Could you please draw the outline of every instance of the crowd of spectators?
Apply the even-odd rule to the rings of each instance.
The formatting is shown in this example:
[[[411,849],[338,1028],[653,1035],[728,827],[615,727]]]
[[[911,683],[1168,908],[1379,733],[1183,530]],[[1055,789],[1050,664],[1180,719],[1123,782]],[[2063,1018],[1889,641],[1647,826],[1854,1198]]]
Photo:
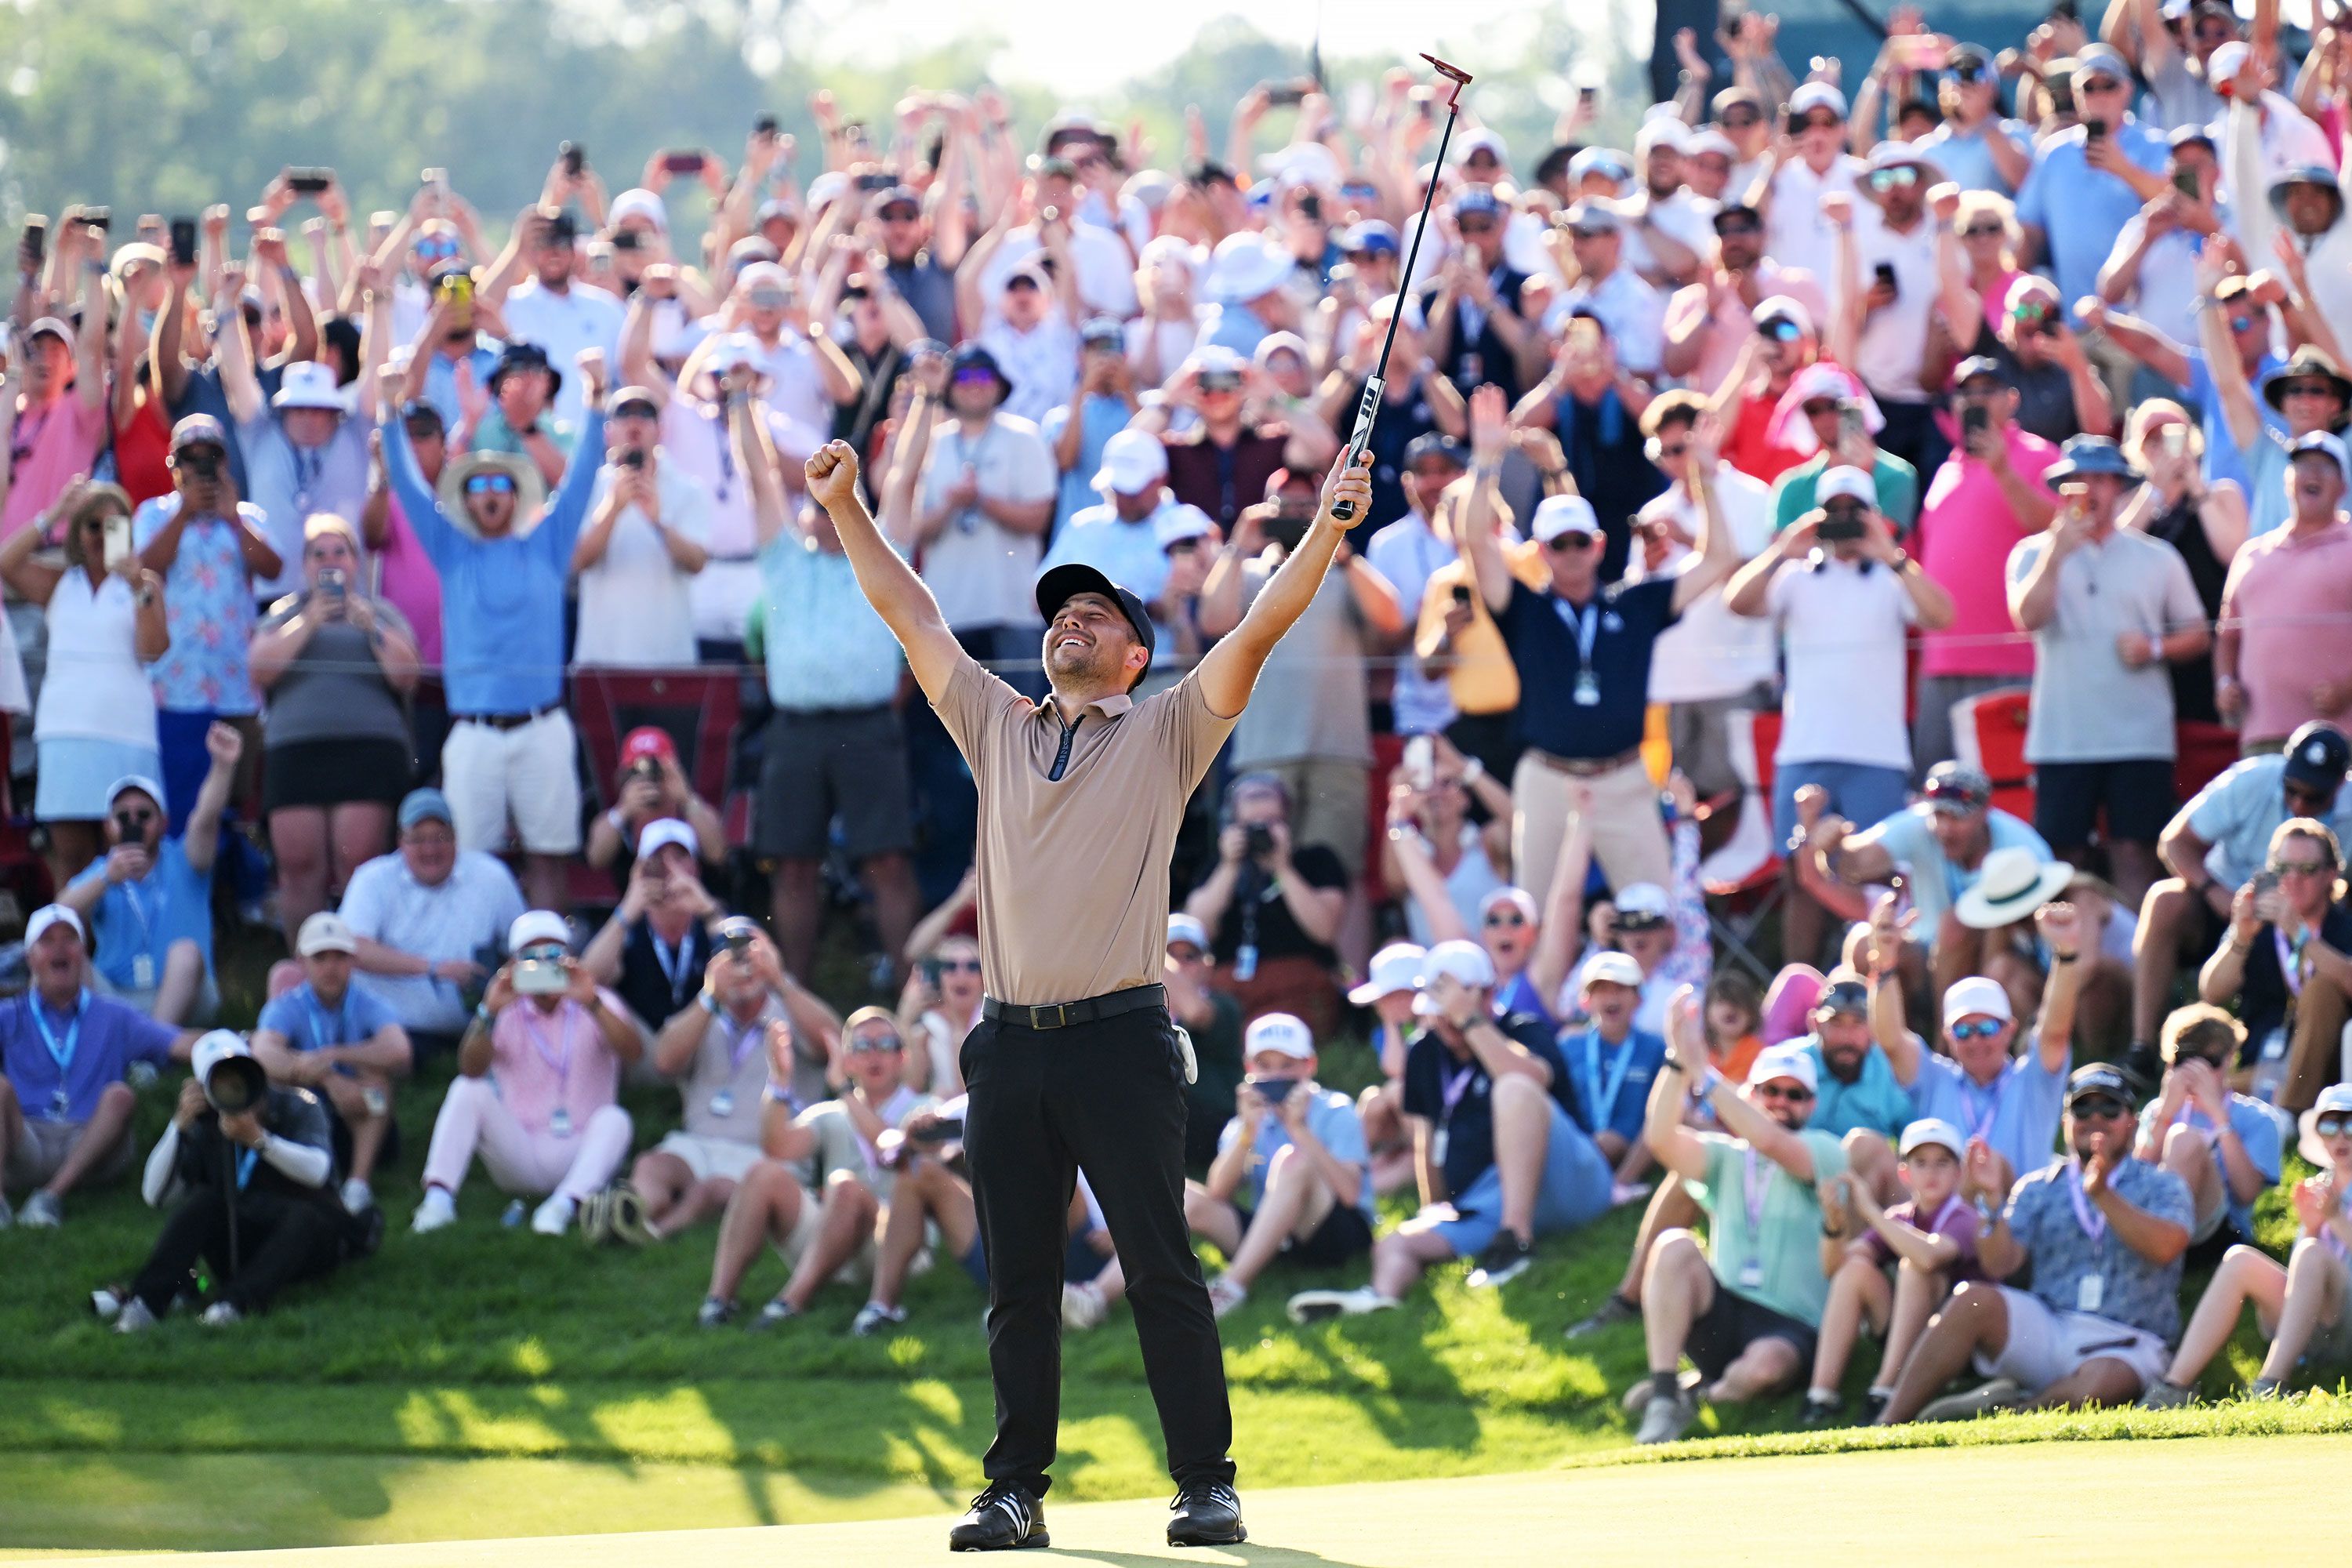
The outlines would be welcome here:
[[[838,1278],[869,1291],[857,1334],[905,1322],[904,1281],[942,1253],[986,1284],[961,1150],[963,1037],[981,1014],[972,779],[859,587],[801,464],[832,438],[859,450],[884,535],[917,566],[967,652],[1038,690],[1041,569],[1085,562],[1135,591],[1155,630],[1148,696],[1232,630],[1305,529],[1385,333],[1394,332],[1367,522],[1273,658],[1179,837],[1165,982],[1193,1049],[1187,1220],[1225,1265],[1210,1284],[1221,1316],[1275,1268],[1329,1277],[1288,1297],[1297,1319],[1397,1310],[1425,1271],[1459,1258],[1485,1289],[1619,1205],[1643,1211],[1622,1282],[1570,1334],[1640,1321],[1651,1373],[1627,1393],[1645,1442],[1683,1434],[1700,1406],[1804,1388],[1807,1421],[1844,1420],[1848,1365],[1880,1341],[1862,1418],[2187,1396],[2251,1300],[2273,1345],[2257,1393],[2352,1346],[2352,1091],[2343,1068],[2352,960],[2342,848],[2352,822],[2352,520],[2346,515],[2352,31],[2200,0],[2116,0],[2093,30],[2062,11],[1998,55],[1898,11],[1866,72],[1782,62],[1769,13],[1670,42],[1669,96],[1640,111],[1584,91],[1542,147],[1508,145],[1469,112],[1441,165],[1430,89],[1396,72],[1350,110],[1311,83],[1247,94],[1219,143],[1197,111],[1169,156],[1076,110],[1017,132],[999,98],[911,91],[879,137],[817,95],[813,160],[763,121],[740,153],[660,152],[619,192],[570,146],[502,233],[441,169],[362,226],[331,171],[289,167],[248,210],[126,223],[79,205],[26,230],[0,386],[0,704],[13,718],[10,864],[27,990],[0,1005],[0,1223],[54,1227],[82,1188],[131,1172],[135,1089],[172,1062],[194,1065],[142,1187],[171,1216],[145,1264],[95,1299],[121,1331],[154,1328],[211,1261],[204,1321],[228,1324],[373,1246],[386,1219],[439,1231],[476,1162],[533,1233],[713,1248],[701,1325],[785,1323]],[[1100,1324],[1126,1288],[1084,1181],[1070,1201],[1069,1327]],[[219,1025],[226,932],[241,956],[278,943],[250,1039]],[[2253,1205],[2304,1157],[2286,1262],[2255,1246]],[[398,1124],[397,1084],[437,1058],[456,1074],[429,1129]],[[1318,1080],[1351,1035],[1378,1065],[1360,1095]],[[769,1246],[791,1280],[749,1314],[740,1288]],[[675,1115],[630,1114],[624,1082],[674,1086]],[[2184,1334],[2183,1259],[2219,1263]],[[1260,134],[1276,98],[1297,104],[1286,142]]]

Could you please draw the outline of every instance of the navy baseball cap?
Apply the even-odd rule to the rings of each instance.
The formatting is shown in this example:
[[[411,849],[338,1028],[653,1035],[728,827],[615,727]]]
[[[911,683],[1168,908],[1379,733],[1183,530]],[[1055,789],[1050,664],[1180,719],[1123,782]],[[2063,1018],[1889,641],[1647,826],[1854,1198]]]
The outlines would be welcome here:
[[[2005,388],[2013,384],[2011,375],[1999,360],[1990,355],[1974,355],[1961,362],[1952,373],[1949,384],[1953,391],[1958,391],[1969,382],[1981,377],[1991,379],[1997,385]]]
[[[1049,624],[1067,600],[1085,592],[1099,595],[1118,605],[1147,654],[1156,653],[1156,636],[1149,613],[1138,594],[1114,582],[1097,567],[1080,563],[1068,563],[1045,571],[1035,581],[1035,602],[1040,614]]]
[[[2352,768],[2352,742],[2338,730],[2322,721],[2309,721],[2292,733],[2284,749],[2284,780],[2332,799]]]

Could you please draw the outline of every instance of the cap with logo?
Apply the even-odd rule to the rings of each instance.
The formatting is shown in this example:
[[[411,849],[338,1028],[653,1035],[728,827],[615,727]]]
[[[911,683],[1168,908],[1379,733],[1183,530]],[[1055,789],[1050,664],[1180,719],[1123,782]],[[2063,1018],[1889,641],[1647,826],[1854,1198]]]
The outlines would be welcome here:
[[[1269,1050],[1300,1062],[1314,1058],[1316,1050],[1313,1036],[1307,1026],[1295,1016],[1284,1013],[1269,1013],[1254,1019],[1247,1026],[1244,1037],[1244,1060]]]
[[[1139,596],[1128,587],[1116,584],[1097,567],[1081,563],[1066,563],[1046,569],[1036,580],[1034,598],[1040,616],[1049,624],[1069,598],[1087,593],[1097,594],[1117,605],[1147,654],[1156,650],[1156,635],[1147,609]]]
[[[1992,786],[1989,776],[1974,765],[1956,761],[1946,761],[1930,769],[1923,791],[1927,804],[1936,811],[1952,815],[1965,815],[1983,808],[1990,803]]]
[[[288,364],[284,369],[279,388],[271,400],[272,407],[282,410],[315,409],[342,414],[346,408],[332,369],[317,361],[304,361]]]
[[[173,426],[170,440],[170,451],[176,453],[192,447],[209,446],[226,451],[226,429],[218,419],[209,415],[198,413],[185,416]]]
[[[2314,430],[2305,433],[2290,443],[2287,449],[2290,459],[2315,453],[2328,457],[2340,469],[2347,467],[2347,453],[2346,444],[2340,437],[2326,430]]]
[[[2352,770],[2352,741],[2332,725],[2315,720],[2305,722],[2290,736],[2284,756],[2283,777],[2286,780],[2331,799]]]
[[[1671,915],[1671,901],[1664,889],[1655,883],[1633,881],[1618,889],[1613,899],[1617,928],[1622,931],[1641,931],[1654,929],[1668,924]]]
[[[2135,1103],[2130,1082],[2120,1069],[2105,1062],[2095,1062],[2076,1069],[2067,1080],[2066,1103],[2070,1110],[2080,1100],[2102,1096],[2113,1099],[2127,1107]]]
[[[1388,995],[1415,991],[1419,987],[1427,950],[1412,942],[1395,942],[1383,947],[1371,959],[1366,981],[1351,989],[1348,999],[1357,1006],[1368,1006]]]
[[[632,730],[623,739],[619,759],[625,767],[647,759],[675,762],[677,757],[675,741],[667,731],[657,726],[645,725]]]

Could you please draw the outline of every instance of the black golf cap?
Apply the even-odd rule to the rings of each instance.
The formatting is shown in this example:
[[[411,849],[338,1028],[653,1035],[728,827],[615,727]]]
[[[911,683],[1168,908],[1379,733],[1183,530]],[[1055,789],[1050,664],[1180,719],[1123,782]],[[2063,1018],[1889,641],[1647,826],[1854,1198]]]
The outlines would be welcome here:
[[[2117,1068],[2105,1062],[2095,1062],[2076,1069],[2067,1081],[2066,1102],[2069,1107],[2081,1100],[2096,1097],[2111,1098],[2129,1108],[2135,1102],[2132,1088],[2125,1074]]]
[[[1093,593],[1117,603],[1147,654],[1156,653],[1156,638],[1152,624],[1142,600],[1132,591],[1115,583],[1095,566],[1071,562],[1045,571],[1035,582],[1035,602],[1042,616],[1050,623],[1066,602],[1079,594]]]
[[[2332,798],[2352,768],[2352,742],[2338,730],[2322,721],[2308,721],[2290,736],[2285,749],[2283,773],[2284,780]]]

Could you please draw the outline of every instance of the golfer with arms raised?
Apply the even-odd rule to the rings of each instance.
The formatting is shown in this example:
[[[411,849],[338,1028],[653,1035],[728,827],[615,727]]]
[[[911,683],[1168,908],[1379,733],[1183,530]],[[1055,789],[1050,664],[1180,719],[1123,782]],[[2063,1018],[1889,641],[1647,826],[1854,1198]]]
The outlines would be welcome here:
[[[1037,581],[1049,700],[1034,705],[962,651],[925,584],[881,536],[859,494],[855,453],[836,440],[806,461],[807,490],[829,513],[864,593],[903,646],[914,676],[969,763],[979,791],[977,888],[986,1004],[961,1054],[970,1100],[964,1138],[990,1278],[989,1340],[998,1423],[984,1465],[990,1484],[950,1533],[957,1550],[1046,1545],[1041,1502],[1056,1445],[1065,1222],[1076,1170],[1084,1169],[1117,1246],[1178,1493],[1167,1536],[1171,1545],[1223,1544],[1244,1541],[1230,1458],[1231,1419],[1215,1323],[1182,1215],[1186,1057],[1159,984],[1169,910],[1169,860],[1184,805],[1240,715],[1267,654],[1311,602],[1345,532],[1333,503],[1351,500],[1358,520],[1369,511],[1369,469],[1334,464],[1312,529],[1260,592],[1244,619],[1178,684],[1138,704],[1129,695],[1152,660],[1152,625],[1139,598],[1089,566],[1057,566]]]

